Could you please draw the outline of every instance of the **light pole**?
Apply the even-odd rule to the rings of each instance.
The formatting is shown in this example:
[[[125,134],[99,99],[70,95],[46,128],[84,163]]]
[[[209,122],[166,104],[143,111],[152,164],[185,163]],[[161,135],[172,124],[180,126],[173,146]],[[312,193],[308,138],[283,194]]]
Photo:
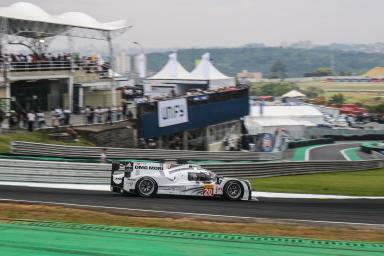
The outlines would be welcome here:
[[[145,78],[146,76],[146,58],[143,46],[139,43],[135,41],[135,42],[132,43],[136,45],[139,47],[140,51],[140,53],[136,55],[135,62],[135,67],[136,71],[139,75],[140,78]]]

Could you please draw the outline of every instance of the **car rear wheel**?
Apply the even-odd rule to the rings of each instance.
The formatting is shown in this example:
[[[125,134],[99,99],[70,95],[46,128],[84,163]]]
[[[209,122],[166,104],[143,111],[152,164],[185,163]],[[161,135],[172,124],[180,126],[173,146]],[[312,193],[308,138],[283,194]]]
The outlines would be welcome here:
[[[235,201],[236,200],[241,200],[241,197],[242,199],[244,193],[244,189],[241,183],[237,181],[229,181],[225,184],[224,189],[224,196],[226,199]]]
[[[157,184],[155,180],[149,177],[142,177],[136,184],[136,190],[137,194],[143,197],[150,197],[156,194],[157,190]]]

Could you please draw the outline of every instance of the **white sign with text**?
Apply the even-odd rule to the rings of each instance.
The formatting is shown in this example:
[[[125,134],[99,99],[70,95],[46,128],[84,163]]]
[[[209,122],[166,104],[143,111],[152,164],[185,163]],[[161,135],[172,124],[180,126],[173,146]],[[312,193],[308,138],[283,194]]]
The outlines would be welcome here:
[[[178,99],[163,101],[159,101],[158,104],[158,119],[159,127],[165,127],[182,123],[188,122],[188,111],[186,98],[180,98],[182,99]]]

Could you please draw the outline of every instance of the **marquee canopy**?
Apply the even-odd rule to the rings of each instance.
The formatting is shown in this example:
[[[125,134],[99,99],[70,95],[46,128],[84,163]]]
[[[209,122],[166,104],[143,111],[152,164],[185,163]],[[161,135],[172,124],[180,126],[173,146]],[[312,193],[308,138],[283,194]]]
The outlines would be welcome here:
[[[200,63],[199,63],[191,73],[192,78],[198,80],[207,80],[226,79],[231,78],[227,76],[222,73],[214,67],[210,59],[210,53],[206,53],[202,55]]]
[[[231,86],[235,85],[235,80],[233,77],[229,77],[225,75],[218,70],[216,68],[212,63],[210,57],[210,53],[206,53],[202,55],[200,63],[199,63],[191,73],[191,75],[192,79],[197,80],[205,80],[209,81],[209,88],[214,89],[214,88]]]
[[[0,7],[0,18],[4,18],[8,21],[6,34],[31,38],[42,38],[55,36],[65,33],[69,33],[75,28],[80,29],[91,30],[101,32],[109,32],[127,29],[127,22],[124,20],[120,20],[111,22],[103,23],[84,13],[78,12],[69,12],[58,15],[51,15],[39,7],[33,4],[24,2],[19,2],[6,7]],[[106,39],[104,34],[102,39]],[[94,38],[98,40],[102,38]]]
[[[192,78],[190,74],[179,62],[177,58],[177,53],[173,53],[169,55],[169,59],[165,66],[157,73],[154,75],[148,78],[148,80],[191,80]]]
[[[235,80],[233,77],[229,77],[223,74],[214,67],[210,59],[209,52],[202,55],[200,63],[198,64],[192,72],[188,72],[179,62],[177,59],[177,53],[173,53],[169,55],[169,59],[165,66],[157,73],[146,80],[162,80],[173,81],[179,83],[186,83],[197,84],[204,83],[209,85],[209,88],[213,89],[219,87],[225,87],[235,85]]]
[[[306,95],[296,90],[292,90],[288,92],[281,96],[283,98],[301,98],[306,97]]]

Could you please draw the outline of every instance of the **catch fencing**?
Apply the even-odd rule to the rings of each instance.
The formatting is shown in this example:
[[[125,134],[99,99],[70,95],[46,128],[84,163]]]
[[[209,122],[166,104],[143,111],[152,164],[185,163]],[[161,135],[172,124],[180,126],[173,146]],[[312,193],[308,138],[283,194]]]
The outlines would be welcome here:
[[[283,157],[281,152],[273,152],[269,153],[257,152],[227,151],[219,151],[215,152],[203,151],[174,150],[152,149],[117,148],[116,148],[106,148],[107,157],[114,159],[136,159],[159,160],[171,159],[180,160],[212,160],[231,161],[235,160],[240,161],[260,161],[279,160]],[[13,154],[39,156],[69,157],[88,158],[99,158],[103,148],[99,147],[89,147],[71,146],[35,143],[18,141],[11,142],[11,150]]]
[[[80,184],[101,184],[108,185],[110,181],[111,169],[111,164],[105,164],[78,163],[66,162],[44,161],[17,160],[10,159],[0,159],[0,181],[27,182],[59,183]],[[384,166],[384,160],[368,160],[364,161],[320,161],[298,162],[253,163],[217,164],[204,165],[202,166],[220,175],[228,177],[266,177],[325,172],[346,171],[367,170],[381,168]]]

